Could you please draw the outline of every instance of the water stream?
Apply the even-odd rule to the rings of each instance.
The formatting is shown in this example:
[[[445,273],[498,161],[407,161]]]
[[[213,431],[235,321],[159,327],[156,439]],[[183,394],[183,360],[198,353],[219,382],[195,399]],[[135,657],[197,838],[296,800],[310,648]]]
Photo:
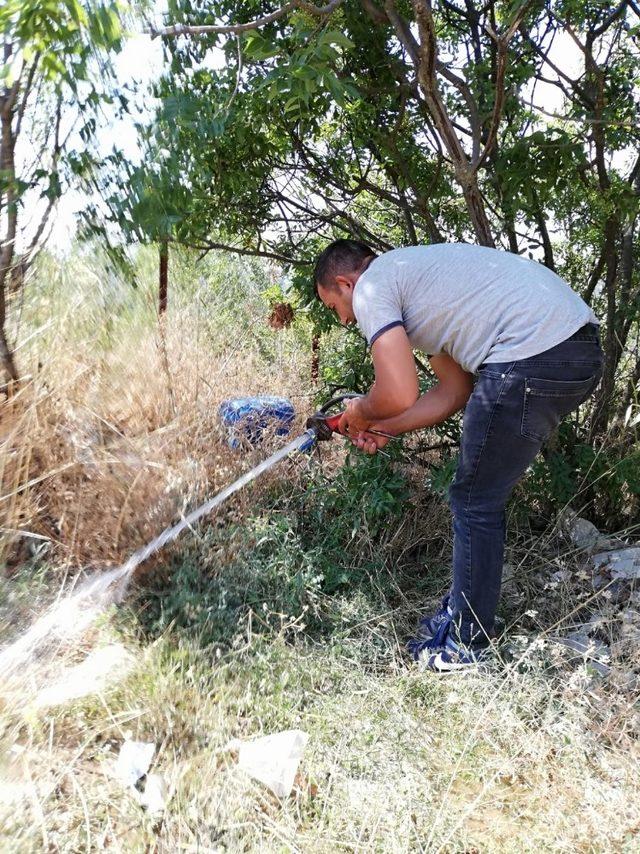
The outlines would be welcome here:
[[[293,440],[188,514],[177,523],[164,529],[159,535],[133,553],[124,564],[109,571],[96,573],[85,580],[71,593],[58,601],[26,631],[0,653],[0,678],[7,678],[24,662],[41,651],[45,643],[67,643],[72,637],[81,633],[111,604],[121,602],[137,567],[204,516],[210,513],[235,493],[295,451],[310,443],[316,437],[312,430],[308,430]]]

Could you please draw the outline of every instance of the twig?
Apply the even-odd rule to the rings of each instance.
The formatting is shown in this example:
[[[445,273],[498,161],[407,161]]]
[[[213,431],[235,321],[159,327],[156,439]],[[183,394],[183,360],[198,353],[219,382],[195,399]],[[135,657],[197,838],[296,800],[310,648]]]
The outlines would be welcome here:
[[[332,0],[324,6],[316,6],[303,0],[294,0],[270,14],[243,24],[213,25],[193,25],[179,24],[162,28],[156,28],[153,24],[149,24],[148,32],[152,39],[162,36],[166,37],[184,35],[227,34],[236,34],[258,29],[283,17],[299,8],[313,15],[321,17],[328,16],[341,4],[342,0]]]

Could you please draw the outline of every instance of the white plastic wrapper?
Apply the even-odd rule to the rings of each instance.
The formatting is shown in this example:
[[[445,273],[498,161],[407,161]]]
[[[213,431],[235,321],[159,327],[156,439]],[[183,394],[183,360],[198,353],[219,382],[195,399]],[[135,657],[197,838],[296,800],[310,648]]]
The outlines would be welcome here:
[[[298,767],[308,740],[308,734],[300,730],[289,730],[258,738],[252,741],[239,743],[239,767],[255,779],[266,785],[280,798],[286,798],[291,793]]]
[[[155,744],[126,740],[122,745],[115,766],[115,773],[119,780],[126,786],[135,786],[140,779],[146,775],[151,763],[155,750]]]
[[[145,782],[144,791],[139,793],[134,789],[138,797],[139,802],[147,811],[153,815],[161,815],[165,808],[167,799],[166,786],[163,777],[157,774],[149,774]]]

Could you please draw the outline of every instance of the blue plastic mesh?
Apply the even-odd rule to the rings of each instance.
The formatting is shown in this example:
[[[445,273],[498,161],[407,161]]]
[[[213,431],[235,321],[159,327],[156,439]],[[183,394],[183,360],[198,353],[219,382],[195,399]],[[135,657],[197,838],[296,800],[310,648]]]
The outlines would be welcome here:
[[[245,439],[255,446],[261,442],[266,432],[280,436],[288,435],[295,415],[293,404],[286,398],[274,396],[260,396],[258,397],[241,397],[222,402],[218,410],[220,418],[228,433],[228,443],[231,448],[239,448]]]

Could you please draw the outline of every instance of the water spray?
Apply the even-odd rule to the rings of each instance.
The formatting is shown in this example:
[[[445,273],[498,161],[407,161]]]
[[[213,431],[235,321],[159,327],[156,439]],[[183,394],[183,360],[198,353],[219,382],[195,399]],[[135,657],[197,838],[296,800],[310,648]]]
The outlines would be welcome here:
[[[343,412],[328,414],[331,409],[358,395],[347,394],[330,399],[307,420],[305,431],[176,523],[166,528],[152,540],[138,549],[120,566],[105,572],[97,573],[87,579],[70,595],[57,602],[20,637],[0,653],[0,679],[9,677],[17,667],[32,656],[44,642],[58,639],[61,643],[82,632],[108,606],[122,601],[136,569],[153,555],[178,538],[183,531],[211,512],[233,495],[281,461],[296,452],[309,452],[317,442],[330,440],[334,434],[341,433],[340,422]],[[372,434],[395,438],[380,431],[370,430]]]

